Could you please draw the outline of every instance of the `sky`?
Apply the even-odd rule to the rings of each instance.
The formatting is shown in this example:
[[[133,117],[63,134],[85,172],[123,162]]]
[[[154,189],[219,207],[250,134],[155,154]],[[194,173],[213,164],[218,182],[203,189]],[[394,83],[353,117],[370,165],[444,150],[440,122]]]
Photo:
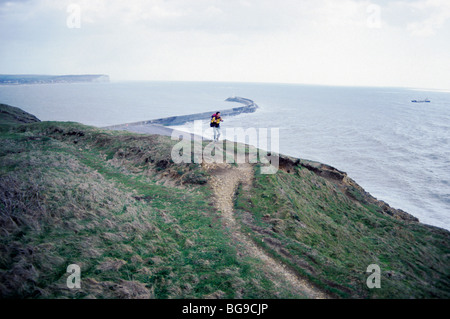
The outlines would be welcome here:
[[[291,83],[354,86],[386,86],[441,89],[450,90],[450,0],[199,0],[22,0],[10,1],[0,0],[0,74],[109,74],[112,81],[152,80],[157,81],[207,81]]]

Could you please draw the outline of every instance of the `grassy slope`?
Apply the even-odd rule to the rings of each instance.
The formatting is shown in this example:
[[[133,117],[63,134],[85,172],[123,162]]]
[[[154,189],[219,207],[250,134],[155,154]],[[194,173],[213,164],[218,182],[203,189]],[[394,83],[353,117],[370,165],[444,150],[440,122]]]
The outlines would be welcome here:
[[[246,258],[239,258],[220,222],[220,217],[211,204],[211,194],[205,182],[207,177],[197,164],[177,166],[170,163],[170,152],[173,142],[163,136],[142,136],[124,133],[104,131],[74,123],[43,122],[16,126],[1,126],[0,145],[0,296],[8,297],[145,298],[200,298],[215,297],[238,298],[261,298],[292,297],[287,292],[275,290],[271,282],[258,272],[257,261]],[[66,288],[67,266],[74,263],[82,267],[82,289],[72,291]]]
[[[175,165],[170,160],[170,151],[174,142],[166,137],[104,131],[74,123],[48,122],[25,124],[13,124],[13,119],[0,124],[0,297],[8,297],[183,298],[223,297],[228,298],[290,298],[289,292],[275,288],[259,269],[257,260],[239,257],[226,232],[221,226],[219,214],[214,210],[206,173],[197,164]],[[262,247],[320,286],[340,297],[435,297],[448,298],[450,294],[448,261],[449,251],[449,232],[415,223],[405,222],[380,213],[377,207],[350,198],[331,182],[298,165],[290,174],[280,170],[276,175],[256,175],[253,189],[239,191],[236,200],[237,215],[243,226]],[[371,263],[379,264],[383,273],[380,289],[367,290],[365,269]],[[82,290],[66,289],[67,266],[73,263],[80,265],[82,272]]]
[[[282,170],[275,175],[257,175],[252,191],[239,190],[236,202],[236,206],[241,223],[251,232],[256,242],[309,279],[340,297],[350,298],[450,298],[449,266],[450,236],[448,231],[438,228],[394,218],[381,212],[380,208],[363,202],[359,202],[342,192],[337,185],[299,165],[290,174]],[[368,289],[366,282],[367,275],[366,270],[370,264],[379,264],[382,273],[380,289]]]
[[[40,120],[35,117],[35,116],[23,111],[19,108],[3,104],[0,104],[0,125],[9,125],[7,124],[13,125],[21,123],[30,123],[39,122]]]

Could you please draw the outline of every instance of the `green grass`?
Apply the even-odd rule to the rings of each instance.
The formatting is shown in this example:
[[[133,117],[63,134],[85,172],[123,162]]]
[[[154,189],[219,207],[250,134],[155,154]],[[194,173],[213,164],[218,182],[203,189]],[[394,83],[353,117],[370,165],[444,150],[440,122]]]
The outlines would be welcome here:
[[[170,152],[176,142],[162,136],[149,136],[98,129],[71,122],[38,122],[29,114],[3,106],[0,124],[0,298],[300,298],[284,287],[276,286],[261,270],[261,261],[241,253],[222,223],[220,213],[215,210],[207,172],[198,164],[176,164],[171,161]],[[354,186],[345,189],[298,164],[287,173],[281,170],[276,175],[261,175],[256,164],[253,188],[239,187],[235,201],[236,215],[244,231],[263,249],[296,272],[335,297],[348,298],[450,298],[449,232],[438,228],[393,218],[385,213]],[[68,264],[77,264],[81,267],[82,289],[70,290],[66,285]],[[368,289],[366,267],[377,263],[382,269],[381,289]],[[235,148],[249,148],[238,144]]]
[[[236,201],[236,205],[242,224],[249,229],[258,227],[259,231],[252,233],[256,243],[271,243],[266,239],[273,239],[276,244],[264,244],[264,248],[319,286],[331,292],[336,296],[347,298],[448,298],[450,295],[448,258],[449,254],[449,232],[438,228],[399,220],[383,214],[372,205],[356,203],[339,190],[337,186],[321,177],[304,168],[296,167],[293,175],[280,170],[276,175],[256,175],[253,189],[246,191],[240,189]],[[366,269],[371,264],[378,264],[382,270],[381,289],[369,289],[366,285],[367,274]],[[361,194],[351,194],[353,198],[362,199]]]
[[[254,260],[238,257],[236,249],[231,243],[229,234],[223,230],[219,214],[213,208],[211,191],[205,183],[208,175],[198,164],[174,165],[170,160],[170,150],[174,142],[165,137],[104,131],[74,123],[43,122],[31,124],[2,126],[0,138],[1,224],[0,293],[1,297],[38,298],[135,298],[142,297],[165,298],[277,298],[290,296],[289,292],[275,288],[265,276],[260,274]],[[82,287],[79,291],[66,288],[66,267],[73,262],[81,267]]]

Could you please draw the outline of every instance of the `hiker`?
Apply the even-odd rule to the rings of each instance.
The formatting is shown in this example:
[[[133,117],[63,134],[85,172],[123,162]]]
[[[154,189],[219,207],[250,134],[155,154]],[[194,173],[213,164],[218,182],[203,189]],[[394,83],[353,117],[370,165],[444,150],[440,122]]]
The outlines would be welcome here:
[[[221,134],[220,129],[220,122],[224,121],[223,120],[220,115],[220,112],[217,112],[211,116],[211,121],[210,126],[213,127],[214,133],[214,141],[218,141]]]

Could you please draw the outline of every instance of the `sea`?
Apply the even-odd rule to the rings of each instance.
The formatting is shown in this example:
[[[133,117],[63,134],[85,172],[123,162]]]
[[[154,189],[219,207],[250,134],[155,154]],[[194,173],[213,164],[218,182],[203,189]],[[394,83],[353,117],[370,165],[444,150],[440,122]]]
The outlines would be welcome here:
[[[287,84],[202,82],[112,82],[108,83],[37,84],[33,85],[0,85],[0,103],[19,107],[45,121],[72,121],[99,127],[208,111],[212,113],[241,105],[224,101],[229,97],[238,96],[252,99],[259,107],[256,112],[225,118],[221,126],[224,136],[227,128],[279,129],[279,153],[327,164],[345,172],[373,196],[415,216],[423,223],[450,230],[450,91],[409,88],[375,87],[345,87]],[[180,130],[193,131],[193,122],[176,127]],[[428,98],[430,103],[411,103],[413,99],[422,100]],[[211,134],[205,121],[205,135]]]

